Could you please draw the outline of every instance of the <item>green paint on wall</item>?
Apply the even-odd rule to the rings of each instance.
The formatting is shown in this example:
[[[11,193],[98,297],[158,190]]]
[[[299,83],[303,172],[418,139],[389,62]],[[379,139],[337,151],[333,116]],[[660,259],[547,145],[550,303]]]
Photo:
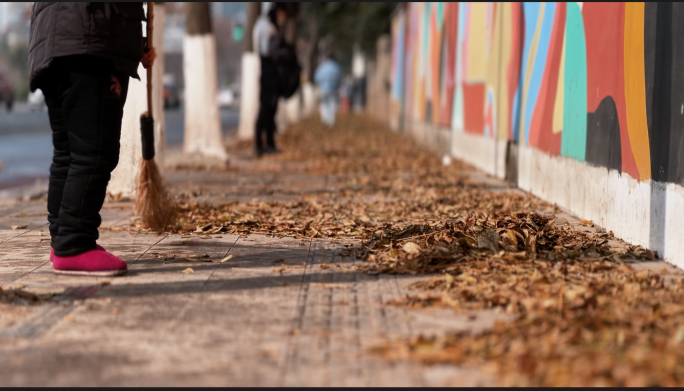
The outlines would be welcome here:
[[[437,26],[438,30],[441,30],[444,24],[444,8],[445,4],[444,2],[440,2],[438,3],[437,4]]]
[[[587,134],[587,76],[585,35],[581,10],[578,3],[567,3],[566,42],[563,121],[561,151],[562,155],[571,157],[581,161],[585,161]]]

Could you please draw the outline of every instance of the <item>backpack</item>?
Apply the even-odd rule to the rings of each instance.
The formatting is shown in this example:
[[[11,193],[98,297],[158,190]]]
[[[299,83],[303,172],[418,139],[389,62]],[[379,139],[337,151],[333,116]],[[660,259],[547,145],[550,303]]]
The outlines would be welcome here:
[[[286,42],[282,37],[278,35],[271,38],[270,49],[270,56],[275,65],[277,74],[277,79],[278,95],[286,99],[292,97],[298,89],[300,85],[300,78],[302,69],[298,62],[294,46]]]

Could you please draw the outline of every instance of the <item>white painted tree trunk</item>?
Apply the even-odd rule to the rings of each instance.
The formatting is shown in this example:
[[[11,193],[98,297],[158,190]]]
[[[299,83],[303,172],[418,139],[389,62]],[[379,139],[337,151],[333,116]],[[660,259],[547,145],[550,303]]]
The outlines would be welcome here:
[[[317,105],[316,88],[311,82],[307,82],[302,85],[303,100],[303,104],[302,113],[303,117],[308,117],[312,115],[316,112]]]
[[[217,76],[215,39],[213,34],[203,34],[201,35],[185,35],[183,45],[183,57],[185,88],[184,106],[185,110],[185,124],[183,152],[187,154],[197,154],[207,157],[226,160],[228,156],[224,148],[217,95]]]
[[[242,56],[242,66],[240,104],[240,116],[239,123],[238,138],[242,140],[247,140],[255,138],[255,125],[258,112],[259,101],[258,103],[260,84],[259,80],[260,74],[260,58],[255,52],[244,52]]]
[[[127,197],[135,197],[135,185],[139,170],[142,153],[140,129],[140,115],[147,110],[146,86],[147,80],[147,70],[140,64],[137,69],[141,80],[130,78],[126,102],[124,107],[119,162],[111,177],[107,190],[109,194]],[[161,171],[163,165],[163,160],[166,142],[162,92],[164,68],[163,45],[164,18],[165,10],[163,5],[155,4],[153,43],[157,54],[153,67],[153,117],[155,121],[155,159]],[[147,28],[143,21],[143,32]]]
[[[155,144],[155,161],[160,172],[163,176],[164,170],[164,161],[166,146],[165,119],[164,110],[163,85],[163,77],[165,72],[164,61],[164,39],[165,7],[163,3],[155,3],[154,10],[154,21],[153,46],[156,52],[156,58],[152,70],[153,75],[152,86],[152,96],[153,112],[155,124],[154,130]]]
[[[135,196],[135,181],[139,172],[139,167],[142,156],[140,129],[140,115],[147,110],[146,93],[146,71],[140,64],[138,70],[141,80],[139,81],[133,78],[130,79],[126,102],[124,108],[120,146],[119,162],[115,170],[113,171],[111,179],[108,185],[108,193],[125,197],[131,197]]]

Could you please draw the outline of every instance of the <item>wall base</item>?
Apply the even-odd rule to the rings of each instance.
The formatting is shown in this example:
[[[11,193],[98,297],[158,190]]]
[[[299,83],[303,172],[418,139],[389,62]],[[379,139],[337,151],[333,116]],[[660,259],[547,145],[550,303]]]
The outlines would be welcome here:
[[[519,146],[519,163],[518,181],[520,189],[529,191],[543,199],[565,208],[573,214],[585,219],[590,220],[628,242],[648,248],[657,252],[658,256],[675,265],[684,268],[684,242],[680,239],[684,233],[684,186],[656,182],[648,180],[640,182],[627,174],[601,167],[597,167],[563,156],[551,156],[530,146]]]
[[[522,189],[563,208],[583,219],[592,220],[595,224],[613,232],[618,237],[630,243],[656,251],[660,258],[684,269],[684,204],[684,186],[648,181],[640,182],[626,174],[622,174],[604,167],[597,167],[563,156],[552,156],[535,148],[523,145],[510,145],[507,140],[497,140],[433,125],[415,122],[405,132],[426,147],[451,154],[493,176],[510,181]]]

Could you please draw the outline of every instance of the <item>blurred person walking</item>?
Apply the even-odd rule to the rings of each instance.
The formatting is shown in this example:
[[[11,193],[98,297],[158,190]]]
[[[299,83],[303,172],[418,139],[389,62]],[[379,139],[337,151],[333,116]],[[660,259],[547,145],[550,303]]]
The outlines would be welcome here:
[[[50,172],[47,207],[52,249],[50,259],[56,273],[65,274],[107,276],[123,274],[128,269],[125,262],[96,244],[101,218],[99,213],[103,205],[111,173],[118,164],[123,111],[130,77],[138,78],[137,69],[140,61],[146,69],[151,67],[155,56],[154,50],[143,52],[142,21],[146,20],[142,2],[122,3],[45,3],[35,2],[32,10],[29,45],[30,87],[32,92],[40,88],[44,94],[53,135],[54,154]]]
[[[275,117],[277,112],[279,94],[278,87],[278,74],[276,62],[276,54],[278,43],[283,39],[280,29],[287,20],[287,12],[283,4],[275,3],[273,7],[266,15],[262,14],[255,24],[253,32],[253,39],[255,50],[260,57],[261,67],[259,101],[259,107],[255,129],[255,155],[260,156],[265,153],[277,153],[274,136],[276,129]],[[264,150],[262,137],[266,133],[266,147]]]
[[[341,83],[342,75],[340,66],[335,61],[332,53],[328,53],[325,59],[317,68],[314,76],[314,80],[320,92],[320,113],[322,122],[331,129],[334,125],[338,104],[338,93]]]

